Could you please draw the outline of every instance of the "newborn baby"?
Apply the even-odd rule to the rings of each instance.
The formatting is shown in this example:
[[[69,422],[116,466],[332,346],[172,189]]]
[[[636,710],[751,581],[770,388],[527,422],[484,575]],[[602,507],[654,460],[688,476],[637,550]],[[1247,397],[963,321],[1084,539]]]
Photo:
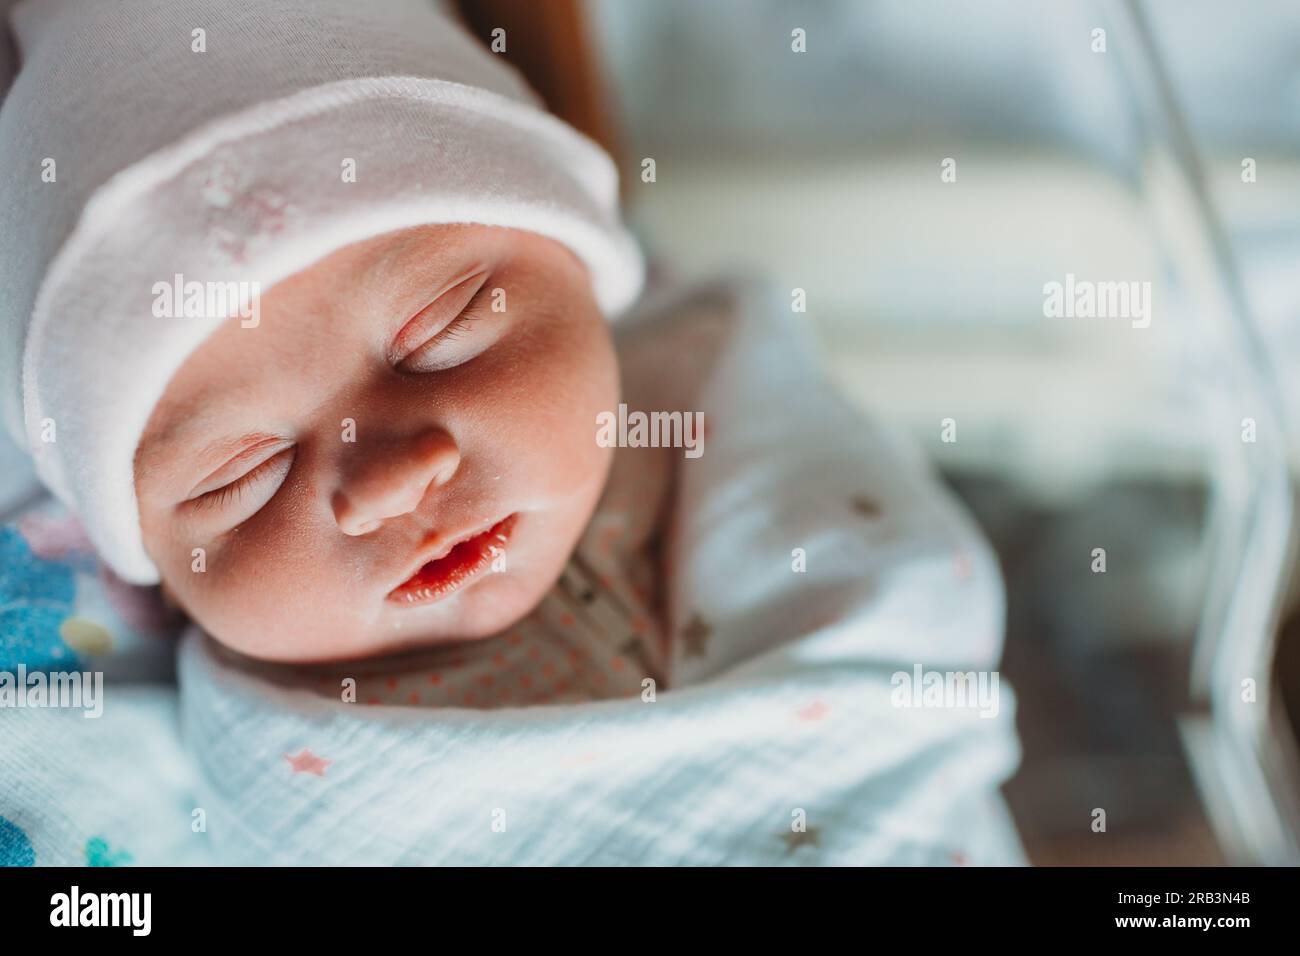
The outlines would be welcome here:
[[[53,493],[79,517],[103,561],[128,583],[162,586],[212,637],[251,657],[291,663],[356,658],[499,633],[541,603],[590,521],[610,468],[611,450],[596,442],[597,415],[615,409],[621,392],[609,325],[638,298],[645,265],[619,217],[616,168],[601,148],[546,112],[519,75],[467,33],[444,2],[392,0],[363,11],[345,0],[75,2],[24,0],[9,15],[21,66],[0,112],[0,162],[34,175],[4,179],[0,199],[29,230],[4,234],[0,258],[8,271],[2,343],[6,422]],[[156,290],[173,284],[188,293],[160,306]]]
[[[0,166],[34,171],[1,183],[3,205],[31,228],[23,243],[4,235],[6,420],[54,494],[78,516],[102,559],[126,582],[159,584],[212,639],[250,659],[297,665],[385,658],[393,652],[453,648],[437,660],[461,670],[488,654],[505,671],[534,659],[558,692],[634,693],[643,678],[699,677],[762,649],[744,615],[708,608],[718,555],[749,551],[758,563],[753,576],[737,575],[771,636],[810,626],[782,597],[825,536],[815,525],[753,543],[753,529],[801,519],[809,467],[846,486],[822,496],[829,506],[872,521],[889,503],[878,486],[860,507],[859,458],[817,463],[846,444],[843,435],[815,439],[812,422],[831,427],[830,405],[780,326],[755,320],[739,338],[727,328],[745,310],[734,304],[668,309],[649,333],[625,328],[643,285],[643,256],[620,220],[616,169],[603,150],[548,113],[520,78],[433,2],[393,0],[362,11],[346,0],[66,2],[23,0],[10,15],[21,67],[0,111]],[[656,447],[610,449],[598,440],[598,422],[619,407],[712,416],[699,391],[706,379],[718,394],[713,407],[736,416],[709,456]],[[684,561],[665,501],[696,504],[705,481],[724,489],[727,507],[706,517],[708,574]],[[852,579],[885,551],[878,548],[816,566]],[[795,414],[795,390],[810,404],[794,427],[809,444],[802,453],[775,422]],[[156,289],[198,287],[197,305],[159,307]],[[729,336],[744,344],[730,377],[711,365]],[[212,289],[239,289],[239,302],[210,307]],[[814,622],[834,617],[836,600],[824,594]],[[918,488],[900,465],[890,483]],[[122,56],[127,35],[138,40],[138,58]],[[610,327],[624,326],[618,360]],[[862,429],[845,410],[842,432]]]
[[[175,600],[224,644],[252,656],[287,662],[347,658],[502,632],[533,608],[554,583],[590,518],[610,467],[611,451],[595,441],[597,415],[619,401],[619,380],[609,330],[594,298],[586,267],[560,243],[524,231],[474,225],[439,225],[404,230],[347,246],[272,288],[263,298],[257,326],[229,320],[184,361],[154,410],[137,450],[135,476],[145,546]]]
[[[31,719],[0,739],[0,764],[16,773],[4,817],[46,823],[31,841],[39,860],[72,863],[90,833],[135,846],[140,862],[172,863],[208,842],[191,834],[189,808],[199,794],[220,859],[262,863],[780,863],[809,857],[833,864],[1002,861],[1010,854],[967,837],[997,827],[986,805],[1015,762],[1012,705],[914,712],[897,679],[994,667],[1003,625],[996,559],[926,468],[825,383],[785,290],[727,284],[645,291],[643,255],[620,219],[617,169],[598,146],[549,114],[520,78],[455,22],[444,2],[321,0],[20,0],[8,17],[19,65],[0,115],[0,208],[22,227],[0,231],[0,376],[5,424],[74,523],[55,516],[5,533],[5,607],[33,640],[0,646],[5,658],[49,668],[99,666],[122,645],[121,591],[165,592],[192,618],[178,646],[156,641],[177,679],[162,708],[133,708],[127,667],[108,693],[104,734],[33,744]],[[622,407],[704,422],[689,448],[606,442],[602,423]],[[73,787],[31,754],[58,748],[86,786]],[[82,566],[82,532],[107,571]]]

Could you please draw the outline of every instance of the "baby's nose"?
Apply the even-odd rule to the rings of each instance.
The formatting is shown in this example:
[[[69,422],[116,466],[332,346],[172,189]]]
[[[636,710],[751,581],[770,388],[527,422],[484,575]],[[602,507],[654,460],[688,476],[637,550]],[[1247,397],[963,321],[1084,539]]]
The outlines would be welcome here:
[[[379,528],[385,521],[415,511],[431,489],[446,484],[455,475],[460,463],[459,448],[453,437],[442,428],[429,428],[414,435],[377,437],[367,441],[360,434],[349,461],[343,466],[346,477],[331,499],[337,525],[346,534],[355,536],[366,534]]]

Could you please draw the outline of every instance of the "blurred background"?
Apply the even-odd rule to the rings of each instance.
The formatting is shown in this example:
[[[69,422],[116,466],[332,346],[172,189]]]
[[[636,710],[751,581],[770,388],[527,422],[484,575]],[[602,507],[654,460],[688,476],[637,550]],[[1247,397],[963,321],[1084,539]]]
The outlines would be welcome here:
[[[1294,863],[1300,861],[1294,728],[1299,668],[1288,610],[1294,463],[1300,456],[1300,6],[1283,0],[1118,2],[1009,0],[712,0],[590,0],[584,5],[619,146],[631,219],[660,265],[683,278],[745,268],[807,292],[808,312],[834,378],[868,412],[914,435],[985,529],[1003,561],[1010,615],[1003,673],[1018,688],[1025,761],[1004,791],[1029,858],[1036,864]],[[1044,317],[1044,285],[1070,274],[1095,281],[1151,281],[1151,327],[1119,319]],[[1090,811],[1107,808],[1107,833],[1092,833]],[[656,183],[639,180],[644,157],[656,160]],[[957,442],[941,441],[942,419],[957,421]],[[955,159],[955,182],[940,181],[943,160]],[[1094,572],[1094,548],[1106,549],[1106,573]],[[806,53],[792,50],[794,30],[804,30]]]

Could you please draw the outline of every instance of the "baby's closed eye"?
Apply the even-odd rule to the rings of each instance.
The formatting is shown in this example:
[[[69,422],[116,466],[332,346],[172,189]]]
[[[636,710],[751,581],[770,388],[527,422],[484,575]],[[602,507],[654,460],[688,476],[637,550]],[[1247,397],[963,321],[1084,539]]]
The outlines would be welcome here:
[[[294,457],[294,444],[282,439],[263,440],[243,451],[197,485],[185,502],[186,507],[217,512],[224,521],[234,525],[246,520],[262,508],[274,495],[289,473]]]
[[[418,313],[405,324],[394,341],[391,357],[392,364],[400,370],[417,374],[443,370],[463,364],[485,351],[494,341],[494,335],[466,335],[488,313],[491,290],[487,288],[488,272],[481,271],[459,281]]]

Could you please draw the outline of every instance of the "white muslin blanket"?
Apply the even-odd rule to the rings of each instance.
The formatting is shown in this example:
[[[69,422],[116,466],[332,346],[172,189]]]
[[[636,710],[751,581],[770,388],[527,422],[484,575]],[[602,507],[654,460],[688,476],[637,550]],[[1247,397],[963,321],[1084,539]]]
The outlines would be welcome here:
[[[1003,626],[1003,598],[995,559],[973,526],[914,455],[855,413],[823,382],[794,329],[788,297],[752,283],[700,289],[656,308],[700,322],[725,313],[725,346],[697,389],[678,391],[679,408],[704,411],[708,440],[701,457],[681,460],[667,541],[667,613],[674,635],[701,617],[710,623],[707,653],[672,652],[666,682],[653,696],[489,710],[356,705],[327,690],[267,677],[264,667],[242,666],[195,629],[183,639],[178,668],[183,739],[199,769],[197,794],[214,858],[226,862],[294,864],[1005,864],[1023,861],[997,790],[1018,761],[1012,692],[996,673]],[[687,325],[664,321],[667,336]]]

